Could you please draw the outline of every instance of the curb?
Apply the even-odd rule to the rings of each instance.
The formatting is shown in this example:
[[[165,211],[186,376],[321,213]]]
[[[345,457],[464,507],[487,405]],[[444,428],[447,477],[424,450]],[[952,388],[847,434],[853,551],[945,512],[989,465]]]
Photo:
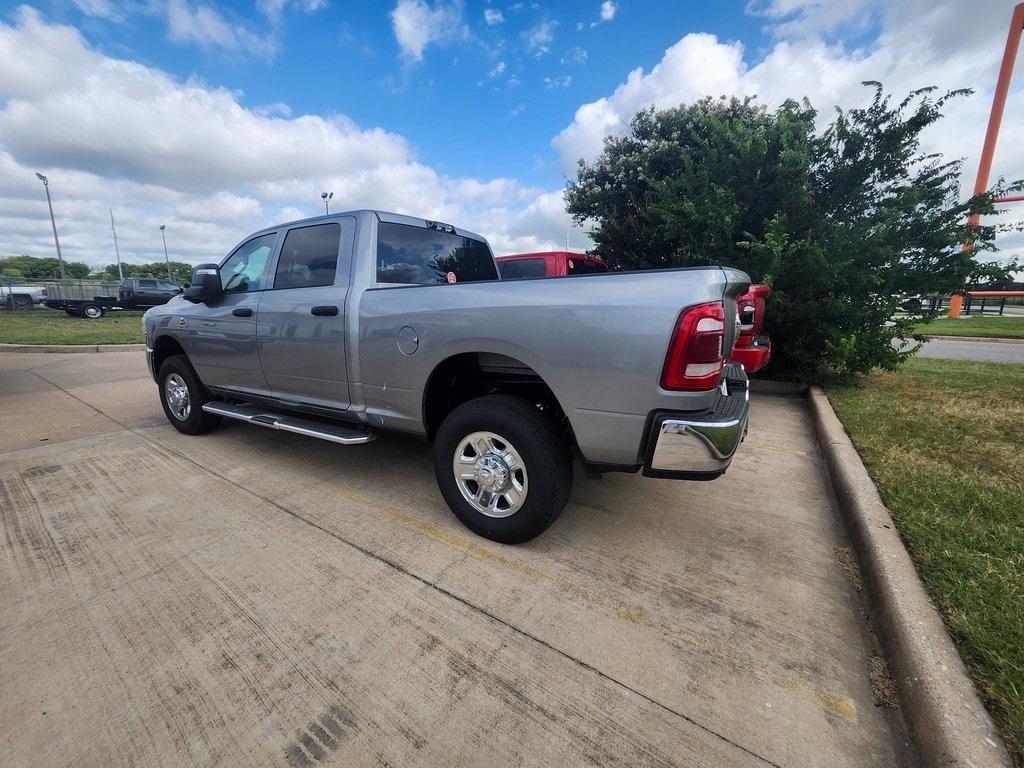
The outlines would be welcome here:
[[[930,335],[924,336],[928,340],[957,341],[993,343],[1016,344],[1024,344],[1024,339],[1016,338],[988,337],[964,336]]]
[[[24,352],[47,353],[91,353],[114,352],[145,351],[145,344],[94,344],[72,345],[48,345],[14,344],[0,343],[0,352]]]
[[[990,717],[981,702],[941,618],[928,597],[924,587],[869,474],[820,386],[810,389],[809,400],[819,442],[828,467],[833,489],[859,562],[867,591],[875,610],[875,620],[898,690],[900,704],[923,765],[948,768],[1011,768],[1011,762]]]

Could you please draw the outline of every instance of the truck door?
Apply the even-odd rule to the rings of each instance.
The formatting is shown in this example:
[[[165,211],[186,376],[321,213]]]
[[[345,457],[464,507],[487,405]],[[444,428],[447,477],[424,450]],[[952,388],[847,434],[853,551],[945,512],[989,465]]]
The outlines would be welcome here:
[[[356,223],[355,217],[343,216],[332,222],[291,228],[285,234],[271,284],[262,296],[257,324],[260,361],[272,394],[285,400],[338,410],[348,409],[350,403],[346,349],[345,313]]]
[[[257,313],[266,282],[270,258],[277,240],[277,233],[266,233],[250,239],[237,248],[220,267],[223,294],[182,310],[192,345],[192,359],[204,384],[244,393],[267,394],[268,386],[260,365],[256,341]]]
[[[135,304],[139,307],[149,307],[158,305],[162,303],[158,297],[159,293],[156,279],[137,279],[135,289]]]

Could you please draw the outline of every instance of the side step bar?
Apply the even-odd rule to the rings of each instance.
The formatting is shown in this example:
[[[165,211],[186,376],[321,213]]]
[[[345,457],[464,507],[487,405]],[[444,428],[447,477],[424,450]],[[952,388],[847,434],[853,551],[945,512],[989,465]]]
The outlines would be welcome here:
[[[260,426],[295,433],[345,445],[352,445],[368,443],[376,439],[376,434],[370,431],[352,427],[324,423],[291,415],[286,416],[272,413],[251,405],[241,404],[231,404],[219,401],[211,401],[202,406],[203,411],[224,417],[243,421]]]

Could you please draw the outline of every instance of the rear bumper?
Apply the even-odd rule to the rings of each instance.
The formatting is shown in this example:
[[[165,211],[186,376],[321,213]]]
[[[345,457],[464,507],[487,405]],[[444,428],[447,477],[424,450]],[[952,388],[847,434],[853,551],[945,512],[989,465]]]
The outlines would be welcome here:
[[[747,347],[734,347],[729,358],[734,362],[742,364],[747,373],[754,373],[761,369],[769,362],[771,355],[771,339],[763,334],[756,342]]]
[[[648,429],[647,449],[643,469],[644,476],[694,480],[708,480],[716,478],[726,471],[739,444],[745,436],[748,427],[749,393],[745,376],[728,381],[728,394],[722,394],[711,411],[698,414],[658,412],[653,414]]]

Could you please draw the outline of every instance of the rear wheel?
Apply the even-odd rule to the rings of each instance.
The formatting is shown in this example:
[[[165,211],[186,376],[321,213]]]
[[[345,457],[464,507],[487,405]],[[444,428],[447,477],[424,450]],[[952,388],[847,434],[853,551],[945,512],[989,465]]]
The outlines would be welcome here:
[[[161,403],[168,421],[179,431],[185,434],[196,435],[207,432],[217,427],[221,422],[222,417],[202,411],[202,406],[211,399],[183,354],[167,358],[161,365],[158,375]]]
[[[31,296],[26,294],[15,294],[12,299],[13,309],[16,311],[27,311],[33,309],[34,302]]]
[[[89,303],[80,308],[80,312],[81,316],[87,319],[98,319],[103,317],[105,313],[104,307],[94,303]]]
[[[467,402],[452,411],[438,430],[434,447],[435,472],[440,490],[448,505],[464,524],[478,534],[495,541],[511,544],[524,542],[537,536],[550,526],[566,505],[571,487],[571,463],[569,453],[553,422],[529,401],[508,395],[491,395]]]

